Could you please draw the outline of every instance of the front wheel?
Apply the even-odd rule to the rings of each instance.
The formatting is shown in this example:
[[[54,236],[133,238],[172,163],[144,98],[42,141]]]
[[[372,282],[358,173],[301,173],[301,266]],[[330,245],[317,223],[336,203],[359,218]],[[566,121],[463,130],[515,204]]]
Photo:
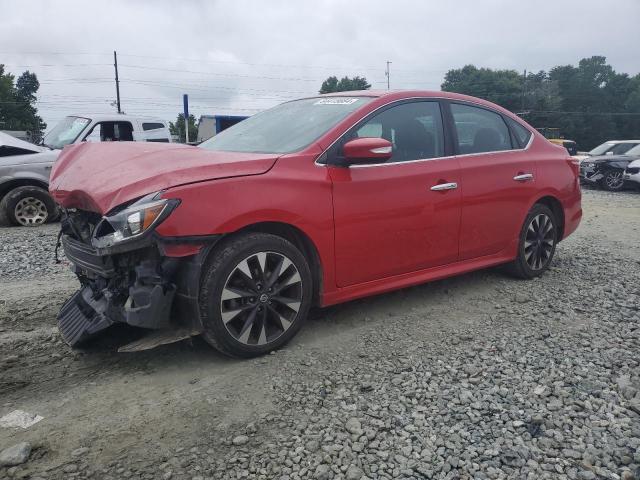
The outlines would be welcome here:
[[[204,329],[203,336],[207,342],[224,354],[235,357],[252,357],[267,353],[284,345],[298,332],[306,318],[312,301],[312,278],[308,263],[300,251],[288,241],[275,235],[260,233],[252,233],[237,238],[227,243],[215,252],[205,268],[201,284],[199,306]]]
[[[0,210],[2,210],[2,214],[11,224],[21,226],[38,226],[51,221],[55,220],[58,215],[57,208],[55,203],[46,190],[36,186],[22,186],[13,189],[5,195],[0,203]]]
[[[623,171],[619,170],[607,170],[600,182],[602,188],[608,191],[619,191],[623,189],[624,183],[624,178]]]
[[[508,267],[509,272],[518,278],[529,279],[539,276],[547,270],[553,258],[558,240],[558,225],[554,214],[546,205],[536,204],[527,215],[520,234],[517,257]]]

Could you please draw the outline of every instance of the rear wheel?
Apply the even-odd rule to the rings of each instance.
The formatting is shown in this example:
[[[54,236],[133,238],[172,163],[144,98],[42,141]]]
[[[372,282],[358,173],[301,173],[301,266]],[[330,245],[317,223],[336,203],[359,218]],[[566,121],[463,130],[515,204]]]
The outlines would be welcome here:
[[[296,334],[305,320],[311,304],[312,294],[312,279],[308,263],[299,250],[287,240],[274,235],[259,233],[251,233],[233,240],[214,253],[204,272],[200,293],[200,312],[204,327],[203,336],[207,342],[226,355],[237,357],[251,357],[261,355],[282,346]]]
[[[518,278],[529,279],[539,276],[547,270],[553,258],[558,238],[558,226],[554,214],[546,205],[536,204],[527,215],[520,234],[517,257],[508,267],[509,272]]]
[[[623,189],[624,183],[624,176],[622,170],[612,170],[614,169],[605,171],[604,177],[600,180],[600,184],[603,189],[610,191],[619,191]]]
[[[3,215],[11,224],[21,226],[38,226],[56,219],[58,215],[57,208],[55,203],[46,190],[36,186],[21,186],[10,191],[5,195],[0,203],[0,209]]]

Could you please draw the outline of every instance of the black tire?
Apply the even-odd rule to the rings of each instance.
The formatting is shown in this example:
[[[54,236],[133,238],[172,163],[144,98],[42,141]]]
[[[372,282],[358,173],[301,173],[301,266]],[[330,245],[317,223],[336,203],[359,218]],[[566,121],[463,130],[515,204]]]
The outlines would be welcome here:
[[[274,235],[261,233],[248,233],[225,242],[214,250],[204,269],[200,285],[199,308],[204,328],[203,337],[211,345],[224,354],[233,357],[249,358],[265,354],[286,344],[300,329],[305,321],[312,302],[313,292],[312,277],[308,262],[299,250],[287,240]],[[244,296],[236,296],[229,293],[242,292]],[[225,322],[222,315],[227,315]]]
[[[558,224],[554,214],[547,206],[540,204],[535,204],[529,212],[523,224],[519,238],[517,258],[507,266],[507,271],[515,277],[523,279],[531,279],[539,276],[547,270],[553,258],[558,240]],[[542,236],[536,229],[546,230],[545,226],[540,226],[544,218],[551,224],[551,229]],[[539,258],[540,262],[535,259]]]
[[[1,215],[5,217],[10,224],[20,226],[38,226],[48,222],[54,221],[59,215],[57,207],[55,203],[46,190],[36,186],[22,186],[13,189],[4,196],[0,202],[0,207]],[[16,210],[17,207],[25,202],[28,202],[27,210],[21,209]]]
[[[624,186],[624,172],[621,170],[609,169],[604,173],[604,177],[600,180],[599,184],[604,190],[611,191],[619,191],[623,190]]]

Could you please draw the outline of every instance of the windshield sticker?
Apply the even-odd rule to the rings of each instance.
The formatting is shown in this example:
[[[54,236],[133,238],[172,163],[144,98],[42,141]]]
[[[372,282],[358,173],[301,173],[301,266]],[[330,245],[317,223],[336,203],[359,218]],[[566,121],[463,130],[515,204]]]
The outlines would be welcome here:
[[[356,98],[344,98],[339,97],[335,98],[329,98],[321,99],[314,103],[314,105],[349,105],[354,103],[359,100]]]

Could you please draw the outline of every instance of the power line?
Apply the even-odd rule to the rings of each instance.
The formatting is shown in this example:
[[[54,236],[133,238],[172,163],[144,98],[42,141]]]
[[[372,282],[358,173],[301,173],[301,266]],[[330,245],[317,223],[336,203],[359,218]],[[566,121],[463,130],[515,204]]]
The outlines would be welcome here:
[[[120,53],[121,57],[141,58],[168,61],[180,61],[216,65],[224,64],[229,65],[242,65],[258,67],[287,68],[305,68],[309,69],[342,70],[346,69],[355,70],[379,71],[379,67],[372,65],[344,65],[340,66],[279,63],[267,63],[223,60],[208,60],[199,58],[159,56],[155,55],[129,54]],[[97,56],[106,56],[112,54],[104,53],[80,52],[0,52],[0,55],[61,55],[72,56],[76,55]],[[427,70],[419,68],[405,69],[400,68],[398,71],[433,73],[444,73],[448,70]],[[108,66],[111,64],[103,64]]]

